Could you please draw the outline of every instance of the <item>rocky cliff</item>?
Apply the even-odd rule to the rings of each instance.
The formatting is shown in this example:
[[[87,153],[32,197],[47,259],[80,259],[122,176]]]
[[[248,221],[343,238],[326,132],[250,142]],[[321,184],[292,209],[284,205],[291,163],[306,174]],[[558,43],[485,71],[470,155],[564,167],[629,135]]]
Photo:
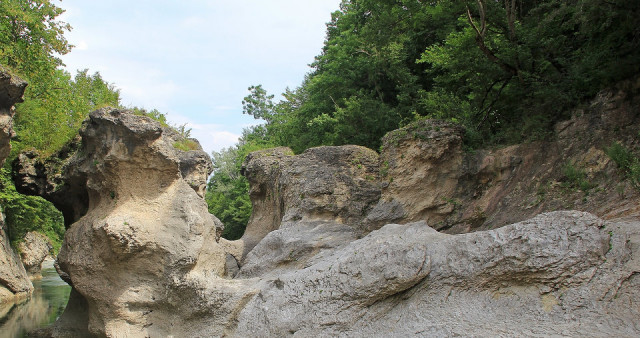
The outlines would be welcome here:
[[[4,216],[0,211],[0,303],[22,297],[30,293],[34,289],[21,262],[19,257],[10,245],[7,226],[4,222]],[[2,166],[11,149],[10,140],[14,133],[13,126],[14,104],[22,101],[22,96],[27,84],[23,81],[0,68],[0,166]]]
[[[211,164],[201,150],[185,152],[174,147],[180,136],[150,119],[110,108],[93,112],[83,126],[80,139],[59,165],[27,156],[28,163],[37,163],[43,170],[32,170],[30,165],[17,165],[25,186],[66,208],[57,192],[86,197],[83,205],[64,214],[72,217],[58,261],[62,275],[74,286],[69,306],[55,326],[39,333],[46,336],[265,336],[565,336],[639,336],[640,221],[636,215],[637,193],[603,156],[590,157],[615,140],[632,147],[638,141],[627,136],[637,131],[638,109],[633,97],[615,94],[602,98],[620,102],[617,110],[588,106],[583,115],[559,127],[553,140],[508,148],[471,153],[463,151],[461,130],[443,122],[426,121],[388,135],[382,154],[357,146],[312,148],[297,156],[284,147],[250,154],[242,168],[250,183],[254,211],[244,236],[236,242],[217,237],[217,221],[208,212],[201,193]],[[583,158],[595,182],[614,182],[624,185],[624,197],[619,192],[567,189],[557,165]],[[589,129],[594,143],[570,146],[569,139],[578,135]],[[531,205],[521,203],[548,184],[545,199]],[[588,211],[558,211],[538,214],[572,204],[578,195],[579,201],[566,207],[582,207]],[[619,126],[608,132],[609,122]],[[597,178],[608,173],[614,178]]]
[[[42,276],[40,273],[43,261],[52,254],[53,248],[47,237],[40,233],[32,231],[27,233],[24,237],[23,241],[19,244],[19,249],[21,261],[28,274],[33,278],[41,278]]]
[[[567,209],[587,211],[607,219],[629,216],[640,216],[640,196],[634,184],[605,152],[615,143],[640,152],[640,77],[601,92],[592,102],[574,111],[572,119],[560,123],[544,140],[489,150],[464,150],[462,144],[463,131],[453,125],[440,121],[420,121],[384,136],[380,162],[383,185],[382,196],[377,206],[382,215],[392,215],[391,219],[383,220],[404,222],[426,220],[431,227],[449,233],[463,233],[494,228],[529,218],[542,212]],[[387,212],[391,207],[396,209],[393,213]]]

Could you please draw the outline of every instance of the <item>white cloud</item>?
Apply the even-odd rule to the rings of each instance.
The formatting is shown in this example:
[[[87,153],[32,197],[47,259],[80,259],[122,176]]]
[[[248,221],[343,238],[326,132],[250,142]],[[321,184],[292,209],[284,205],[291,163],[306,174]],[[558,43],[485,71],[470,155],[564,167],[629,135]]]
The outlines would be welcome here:
[[[166,112],[171,109],[171,101],[176,99],[180,91],[180,87],[172,81],[162,77],[153,76],[145,77],[130,77],[125,74],[121,74],[117,76],[116,84],[123,84],[118,86],[121,91],[121,98],[124,105],[137,105],[149,109],[157,109],[161,111]]]
[[[251,117],[242,114],[242,98],[248,94],[247,87],[261,83],[277,100],[287,86],[294,88],[301,83],[314,56],[320,53],[325,34],[325,23],[329,21],[331,12],[338,9],[340,0],[203,1],[199,0],[170,1],[80,0],[66,0],[58,6],[68,10],[61,18],[75,28],[65,36],[77,48],[62,58],[71,73],[78,69],[89,68],[90,72],[99,71],[105,80],[114,84],[121,90],[122,103],[161,111],[168,114],[169,120],[179,125],[186,123],[193,129],[192,135],[199,139],[206,151],[219,150],[234,144],[245,126],[255,124]]]
[[[206,151],[209,155],[213,151],[218,151],[236,144],[241,136],[241,134],[233,131],[242,129],[236,127],[222,124],[208,123],[198,123],[193,121],[190,117],[179,114],[169,114],[168,117],[170,124],[178,126],[185,124],[188,129],[192,129],[190,133],[191,137],[197,139],[205,152]]]
[[[192,128],[191,137],[196,138],[200,143],[203,149],[209,154],[213,151],[218,151],[232,146],[237,143],[241,135],[230,132],[231,131],[221,130],[219,126],[213,125],[211,129],[208,125],[199,125],[204,128],[196,128],[189,125],[187,126]]]
[[[73,49],[83,51],[88,49],[88,45],[86,41],[82,40],[75,44]]]

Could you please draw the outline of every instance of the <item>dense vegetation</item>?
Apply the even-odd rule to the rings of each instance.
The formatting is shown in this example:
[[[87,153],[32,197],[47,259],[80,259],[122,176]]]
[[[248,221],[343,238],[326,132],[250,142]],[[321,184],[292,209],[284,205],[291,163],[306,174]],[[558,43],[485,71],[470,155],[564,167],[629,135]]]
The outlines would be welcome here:
[[[10,164],[20,151],[33,150],[43,155],[53,154],[76,135],[82,122],[92,110],[105,106],[120,107],[119,92],[98,73],[91,74],[86,70],[80,70],[73,76],[59,67],[63,64],[58,56],[68,53],[72,48],[63,35],[72,27],[57,19],[64,11],[47,0],[2,0],[0,4],[0,68],[16,75],[29,83],[24,95],[24,102],[17,105],[14,120],[14,129],[17,135],[12,141],[12,151],[0,175],[0,201],[5,215],[11,242],[15,247],[27,231],[38,231],[47,235],[56,251],[60,246],[64,232],[62,215],[50,203],[39,197],[18,194],[10,177]],[[166,122],[164,115],[155,110],[150,112],[135,108],[136,112]]]
[[[542,138],[548,135],[554,122],[565,118],[570,109],[608,85],[638,72],[640,65],[640,29],[636,22],[640,12],[640,2],[633,0],[583,0],[497,1],[475,0],[458,1],[386,0],[343,0],[338,11],[333,13],[323,49],[311,65],[312,69],[298,88],[286,90],[278,102],[259,85],[249,87],[250,95],[244,99],[244,112],[264,121],[263,125],[247,131],[239,145],[224,151],[215,158],[216,168],[224,168],[242,161],[243,149],[277,145],[290,146],[296,153],[318,145],[359,144],[378,150],[383,134],[417,119],[428,118],[446,119],[462,125],[466,131],[465,141],[468,147],[505,144]],[[209,193],[218,204],[233,205],[245,199],[246,183],[243,178],[219,169],[209,185]],[[236,220],[247,220],[246,209],[238,208],[222,219],[228,225],[242,227]]]
[[[542,138],[548,135],[552,123],[567,117],[566,112],[604,87],[638,72],[640,65],[640,27],[636,24],[640,11],[640,2],[633,0],[581,0],[497,1],[475,0],[448,1],[396,0],[344,0],[328,24],[325,44],[299,87],[286,90],[278,101],[259,85],[250,86],[242,111],[265,123],[245,130],[239,144],[213,154],[215,171],[208,185],[207,200],[210,210],[226,224],[225,238],[238,238],[242,233],[252,209],[247,195],[248,183],[239,173],[243,159],[250,151],[275,146],[288,146],[298,153],[310,147],[324,145],[359,144],[378,150],[383,134],[418,119],[429,118],[446,119],[465,127],[467,147],[505,144]],[[13,143],[12,158],[19,151],[31,149],[50,155],[75,135],[81,122],[91,110],[105,105],[120,106],[119,92],[99,75],[81,71],[74,76],[62,70],[59,56],[69,52],[72,48],[63,36],[71,27],[57,18],[64,12],[47,0],[3,0],[0,4],[0,64],[31,83],[25,94],[25,102],[17,106],[15,126],[18,136]],[[29,214],[38,208],[10,206],[45,202],[33,197],[17,196],[5,169],[2,175],[0,195],[14,238],[28,228],[23,220],[45,216]],[[166,124],[165,116],[157,111],[135,110],[139,113],[155,116]],[[635,174],[634,165],[627,165],[625,170]],[[55,241],[53,233],[60,232],[43,230]],[[190,144],[176,144],[188,150]],[[41,224],[53,224],[47,219]]]

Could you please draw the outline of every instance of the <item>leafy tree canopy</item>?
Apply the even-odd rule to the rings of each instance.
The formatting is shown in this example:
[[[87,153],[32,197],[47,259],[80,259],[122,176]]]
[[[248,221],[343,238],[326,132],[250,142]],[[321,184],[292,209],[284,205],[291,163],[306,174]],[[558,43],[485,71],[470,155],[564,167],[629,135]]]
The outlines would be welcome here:
[[[232,240],[238,239],[242,236],[251,215],[252,207],[248,194],[249,184],[246,178],[240,174],[242,164],[247,155],[253,151],[274,147],[271,143],[267,142],[264,137],[266,131],[262,125],[251,128],[245,129],[239,143],[233,146],[211,154],[214,167],[213,174],[208,183],[205,199],[209,208],[209,212],[217,216],[225,225],[222,237]]]
[[[636,20],[640,15],[640,2],[635,0],[552,0],[530,1],[502,0],[498,1],[476,0],[343,0],[338,11],[332,14],[323,48],[312,64],[312,70],[295,90],[287,89],[278,102],[259,85],[252,86],[243,102],[244,112],[264,121],[263,125],[250,130],[243,138],[244,144],[288,146],[298,153],[312,146],[356,144],[378,149],[383,135],[416,119],[429,118],[445,119],[465,126],[468,147],[511,143],[547,137],[554,122],[566,118],[570,109],[612,83],[637,74],[640,69],[640,30]]]
[[[65,11],[46,0],[3,0],[0,4],[0,63],[5,65],[17,71],[20,75],[34,81],[34,77],[51,76],[55,69],[62,64],[58,56],[68,53],[72,47],[64,36],[64,32],[72,30],[70,25],[56,19]]]
[[[259,86],[250,86],[250,94],[245,100],[245,111],[264,120],[268,139],[277,144],[289,146],[297,152],[318,145],[358,144],[377,149],[384,134],[417,118],[442,118],[463,124],[467,131],[467,143],[473,145],[510,143],[544,137],[552,123],[566,117],[566,111],[606,86],[638,72],[640,65],[640,31],[635,23],[640,11],[640,3],[632,0],[548,0],[531,2],[511,0],[496,1],[476,0],[457,1],[383,0],[344,0],[327,25],[327,36],[323,49],[312,64],[312,69],[298,89],[286,91],[278,103]]]
[[[60,56],[69,52],[72,47],[63,35],[72,28],[58,19],[64,11],[48,0],[1,0],[0,5],[0,64],[29,83],[24,96],[24,102],[17,105],[13,124],[17,135],[12,141],[12,152],[6,162],[6,166],[0,174],[0,200],[11,240],[14,245],[29,231],[38,231],[48,236],[55,248],[59,248],[64,231],[62,216],[50,203],[39,197],[25,196],[16,192],[8,169],[12,160],[23,150],[34,150],[45,156],[54,153],[75,136],[82,122],[92,110],[105,106],[120,107],[120,94],[114,85],[105,81],[99,73],[89,74],[88,70],[80,70],[74,76],[60,69],[61,63]],[[166,117],[156,110],[150,112],[133,108],[136,112],[150,116],[166,124]]]

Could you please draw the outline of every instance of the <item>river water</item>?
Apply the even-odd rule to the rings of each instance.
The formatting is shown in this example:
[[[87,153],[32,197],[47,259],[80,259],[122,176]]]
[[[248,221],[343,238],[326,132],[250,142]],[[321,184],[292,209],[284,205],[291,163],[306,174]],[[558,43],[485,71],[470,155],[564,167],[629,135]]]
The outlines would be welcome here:
[[[68,300],[71,287],[62,280],[61,280],[53,266],[53,261],[49,260],[44,262],[42,266],[42,279],[33,281],[34,291],[30,298],[21,301],[16,303],[0,304],[0,338],[9,338],[24,337],[28,331],[39,328],[45,327],[52,323],[61,315],[65,308]]]

